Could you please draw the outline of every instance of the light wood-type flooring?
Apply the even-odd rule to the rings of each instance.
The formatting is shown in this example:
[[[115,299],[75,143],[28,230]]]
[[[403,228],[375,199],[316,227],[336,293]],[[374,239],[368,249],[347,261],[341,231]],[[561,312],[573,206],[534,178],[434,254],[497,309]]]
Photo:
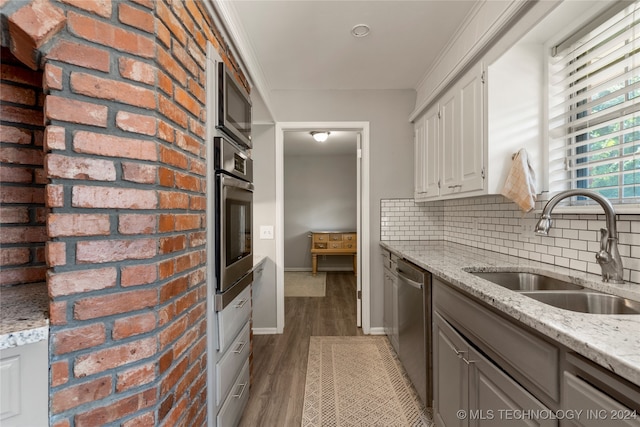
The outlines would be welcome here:
[[[279,335],[254,335],[253,352],[254,356],[253,375],[253,382],[248,403],[240,423],[241,427],[263,426],[268,427],[279,427],[300,426],[302,414],[307,363],[310,336],[339,336],[362,335],[362,330],[356,327],[356,280],[352,272],[328,272],[327,277],[326,297],[295,297],[285,298],[285,324],[284,333]]]

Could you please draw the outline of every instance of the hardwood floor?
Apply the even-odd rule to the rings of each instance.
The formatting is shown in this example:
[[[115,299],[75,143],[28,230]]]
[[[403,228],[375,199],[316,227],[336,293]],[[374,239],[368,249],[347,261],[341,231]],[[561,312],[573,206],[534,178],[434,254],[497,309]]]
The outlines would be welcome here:
[[[251,388],[249,401],[239,425],[243,427],[266,426],[282,427],[300,426],[302,414],[309,343],[309,336],[339,336],[362,335],[362,330],[356,327],[356,279],[351,272],[328,272],[327,277],[326,297],[305,297],[285,298],[285,324],[284,333],[280,335],[254,335],[254,381]]]

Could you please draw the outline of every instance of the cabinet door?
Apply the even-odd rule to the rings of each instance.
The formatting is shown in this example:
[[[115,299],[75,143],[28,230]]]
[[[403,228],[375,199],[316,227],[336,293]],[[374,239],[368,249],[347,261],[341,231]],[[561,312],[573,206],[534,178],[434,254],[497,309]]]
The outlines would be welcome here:
[[[385,334],[391,339],[392,327],[393,297],[393,285],[391,277],[389,271],[386,267],[384,270],[384,312],[383,321]]]
[[[483,92],[484,88],[482,63],[479,66],[465,75],[458,84],[457,97],[457,116],[459,131],[459,163],[458,176],[459,192],[482,190],[484,185],[483,161],[484,157],[484,115]]]
[[[438,117],[439,111],[439,105],[436,104],[415,122],[414,129],[415,144],[414,173],[415,187],[414,198],[418,201],[422,201],[438,197],[440,193],[439,189],[440,175],[440,142],[439,121]]]
[[[469,364],[469,408],[467,415],[470,427],[497,427],[501,426],[508,427],[538,425],[548,427],[557,426],[557,420],[548,419],[549,409],[521,386],[509,377],[500,369],[470,346],[468,355],[464,358]],[[544,414],[537,418],[535,414]]]
[[[457,415],[459,411],[468,409],[468,366],[464,360],[468,350],[467,342],[438,314],[434,312],[433,319],[433,373],[434,403],[433,407],[434,421],[438,427],[461,427],[466,426],[468,420]]]
[[[398,283],[397,276],[394,272],[390,276],[392,287],[392,299],[391,322],[391,342],[397,354],[399,354],[399,331],[398,308]]]
[[[440,146],[441,154],[440,159],[442,167],[440,172],[441,186],[441,195],[447,195],[459,192],[460,178],[460,146],[458,118],[456,116],[456,91],[453,90],[446,93],[441,101],[440,110],[439,130],[440,134]]]

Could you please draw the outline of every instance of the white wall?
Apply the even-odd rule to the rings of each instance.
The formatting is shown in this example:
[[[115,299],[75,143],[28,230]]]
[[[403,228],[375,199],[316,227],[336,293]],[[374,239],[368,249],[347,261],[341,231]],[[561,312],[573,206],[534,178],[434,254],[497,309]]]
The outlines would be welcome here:
[[[371,207],[370,230],[364,230],[370,234],[371,268],[371,328],[382,328],[383,304],[382,262],[379,255],[380,229],[380,199],[394,197],[413,197],[413,126],[407,119],[415,103],[415,90],[363,91],[339,90],[335,91],[275,91],[271,93],[272,109],[281,122],[309,122],[364,121],[370,123],[370,201]],[[266,135],[262,126],[257,126],[253,132],[254,148],[253,157],[258,168],[253,172],[256,189],[254,194],[256,226],[275,220],[275,173],[273,169],[275,152],[275,140],[272,134]],[[275,284],[275,270],[265,270],[260,288],[254,291],[254,330],[276,328]],[[256,239],[254,243],[255,252],[267,255],[275,260],[275,241],[263,241]]]
[[[284,268],[292,270],[311,270],[311,240],[308,236],[310,231],[355,231],[357,227],[357,190],[356,155],[355,147],[353,153],[346,155],[298,156],[285,156],[284,169],[284,243],[285,254]],[[353,270],[352,256],[329,256],[319,262],[319,269],[344,270]]]

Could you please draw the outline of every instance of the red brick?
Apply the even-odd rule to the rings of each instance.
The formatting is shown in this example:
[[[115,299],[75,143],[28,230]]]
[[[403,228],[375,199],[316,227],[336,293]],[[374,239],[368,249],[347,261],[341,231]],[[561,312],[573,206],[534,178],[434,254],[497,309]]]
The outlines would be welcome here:
[[[10,81],[15,83],[24,84],[34,87],[40,87],[42,83],[42,72],[38,70],[32,70],[28,69],[23,66],[16,66],[8,63],[3,59],[3,63],[0,64],[0,80],[6,81]],[[3,51],[3,57],[5,52]]]
[[[188,287],[188,282],[187,278],[183,276],[167,283],[160,288],[160,303],[164,303],[173,298],[187,291]]]
[[[170,48],[171,44],[172,36],[168,28],[160,20],[156,20],[156,35],[159,42],[166,48]]]
[[[49,237],[78,236],[110,235],[110,220],[109,215],[105,214],[49,214],[47,224],[47,232]]]
[[[121,261],[135,259],[146,259],[154,257],[157,252],[157,241],[154,239],[137,239],[133,240],[111,240],[89,241],[81,241],[76,244],[76,260],[78,264],[87,263],[99,263]]]
[[[119,392],[146,384],[152,381],[156,378],[155,371],[155,364],[147,364],[126,371],[118,374],[117,376],[116,391]]]
[[[121,188],[78,186],[74,186],[72,190],[72,206],[84,208],[113,208],[136,209],[153,209],[157,208],[157,196],[155,191],[151,190],[145,190]]]
[[[116,126],[125,131],[137,133],[145,135],[154,136],[156,133],[156,120],[154,117],[150,116],[132,113],[124,111],[119,111],[116,116]]]
[[[53,95],[46,96],[44,109],[46,118],[52,120],[57,120],[106,128],[108,109],[106,106],[58,97]]]
[[[156,143],[153,141],[125,138],[104,134],[100,134],[84,131],[78,131],[74,136],[74,151],[82,153],[94,154],[113,157],[155,161],[157,158]]]
[[[23,129],[17,127],[11,126],[0,125],[0,142],[12,143],[19,144],[31,144],[32,135],[29,130]]]
[[[122,422],[122,427],[152,427],[156,425],[154,412],[148,412],[141,415],[135,417],[123,423]],[[132,0],[135,1],[137,0]]]
[[[160,203],[159,205],[160,209],[189,209],[189,196],[186,194],[173,191],[159,191]]]
[[[83,157],[72,157],[56,154],[47,154],[45,167],[49,178],[58,178],[88,180],[107,181],[116,181],[116,170],[113,162],[108,160],[87,158]]]
[[[164,254],[171,253],[183,250],[186,248],[186,235],[179,235],[177,236],[166,237],[160,238],[160,254]]]
[[[141,56],[147,58],[153,58],[155,54],[155,46],[152,39],[95,19],[91,17],[78,14],[74,12],[68,12],[67,18],[68,22],[67,28],[74,34],[80,37],[106,46],[110,46],[118,50]]]
[[[155,4],[154,0],[131,0],[132,2],[140,5],[149,9],[153,9]]]
[[[189,118],[189,128],[193,134],[197,136],[202,140],[204,140],[206,136],[206,128],[202,123],[195,119],[191,118]]]
[[[125,266],[121,268],[121,286],[124,287],[135,286],[152,283],[157,279],[157,268],[155,264],[151,264],[149,265],[145,265]]]
[[[57,420],[53,425],[52,423],[51,427],[70,427],[71,425],[71,421],[68,419]]]
[[[204,53],[206,48],[204,49],[201,48],[198,41],[193,39],[190,39],[187,45],[187,50],[191,58],[195,61],[198,66],[200,71],[199,75],[202,75],[202,73],[206,68],[206,54]]]
[[[159,110],[165,117],[181,126],[182,128],[186,128],[188,124],[188,118],[187,114],[176,105],[169,99],[165,97],[161,94],[158,94],[158,100]]]
[[[79,378],[89,375],[92,375],[110,369],[126,365],[136,361],[155,355],[157,346],[155,338],[151,337],[127,343],[119,346],[115,346],[76,357],[74,367],[74,375]]]
[[[178,20],[171,10],[168,8],[166,4],[158,2],[160,3],[156,3],[156,12],[158,16],[164,23],[170,31],[183,46],[187,40],[187,35],[182,27],[182,23]]]
[[[42,188],[28,187],[21,187],[2,185],[4,186],[0,186],[0,203],[9,203],[40,204],[44,204],[44,191]]]
[[[53,333],[53,350],[54,354],[58,355],[98,346],[104,343],[106,339],[106,334],[105,325],[101,323],[97,323],[91,325],[83,326],[71,329],[67,329]]]
[[[200,260],[198,252],[191,252],[193,253],[186,254],[176,259],[176,271],[181,272],[194,267],[199,264]]]
[[[157,392],[154,387],[131,396],[126,397],[119,400],[110,402],[106,405],[77,414],[74,419],[75,423],[75,427],[91,427],[107,425],[112,425],[115,420],[123,418],[137,412],[142,409],[150,407],[156,403],[156,396]]]
[[[203,145],[201,142],[192,137],[181,132],[176,132],[176,145],[184,150],[197,155],[199,154]]]
[[[89,74],[76,72],[72,72],[70,79],[71,87],[74,93],[85,95],[90,97],[120,102],[139,107],[150,109],[155,109],[156,105],[155,93],[152,90],[135,85],[99,77]]]
[[[118,340],[151,331],[156,327],[156,316],[152,313],[145,313],[143,314],[117,319],[115,320],[113,328],[112,337],[113,339]]]
[[[105,376],[83,383],[67,387],[57,392],[52,392],[51,403],[51,412],[55,414],[71,409],[86,403],[105,398],[111,394],[112,384],[111,376]]]
[[[179,363],[175,364],[175,362],[170,369],[167,375],[162,382],[160,388],[160,394],[163,395],[167,394],[175,385],[178,381],[184,374],[188,367],[188,363],[187,359],[182,359]]]
[[[55,242],[47,241],[45,246],[46,262],[48,267],[52,267],[64,265],[66,264],[66,243],[62,242]]]
[[[24,124],[28,125],[41,126],[44,124],[44,120],[42,111],[3,104],[0,104],[0,117],[2,117],[3,121],[8,122]]]
[[[170,260],[164,261],[159,264],[159,275],[160,279],[165,279],[173,275],[175,271],[175,263],[172,259]]]
[[[0,82],[0,101],[14,103],[23,105],[28,106],[34,106],[36,102],[36,94],[34,90],[30,88],[19,87],[12,85],[8,85]]]
[[[158,72],[158,87],[168,95],[171,96],[173,95],[173,83],[171,79],[166,73],[162,72]]]
[[[44,70],[43,86],[43,90],[47,93],[53,90],[63,90],[63,71],[60,67],[47,63]]]
[[[154,289],[145,289],[143,290],[131,291],[85,298],[77,301],[74,305],[74,318],[80,320],[85,320],[117,314],[125,313],[155,306],[158,300],[157,291]]]
[[[69,369],[68,362],[65,360],[55,362],[51,363],[51,387],[56,387],[63,384],[67,383],[69,379]]]
[[[185,174],[176,171],[175,176],[175,183],[176,187],[183,189],[197,192],[201,191],[200,183],[200,179],[191,175]]]
[[[51,301],[49,305],[49,319],[51,325],[65,325],[67,322],[67,301]]]
[[[123,180],[146,184],[155,184],[158,172],[158,167],[154,165],[136,163],[122,162],[122,169],[123,173],[122,176]]]
[[[206,232],[202,232],[190,233],[189,236],[189,246],[193,248],[194,247],[196,247],[201,246],[206,244]]]
[[[125,214],[121,214],[119,217],[118,229],[119,233],[127,235],[136,234],[149,234],[155,232],[156,228],[156,215],[146,214],[147,215]]]
[[[12,285],[28,283],[43,282],[45,281],[46,273],[46,266],[22,266],[20,267],[0,269],[0,285]]]
[[[111,17],[112,13],[112,4],[111,0],[59,0],[62,2],[98,15],[107,18]]]
[[[149,11],[136,8],[124,3],[120,3],[118,8],[120,22],[150,33],[154,33],[155,26],[155,22],[153,14],[149,13]]]
[[[44,157],[42,151],[37,149],[27,148],[5,147],[0,147],[0,162],[10,164],[33,165],[37,165],[42,166]]]
[[[116,280],[117,272],[115,267],[108,267],[107,268],[73,271],[69,272],[49,273],[48,282],[49,296],[53,298],[80,293],[111,288],[116,287]]]
[[[29,263],[30,257],[30,250],[27,248],[0,248],[0,266],[12,266],[18,265],[25,264]]]
[[[12,224],[27,223],[30,221],[29,216],[29,212],[27,207],[6,207],[0,206],[0,224]]]
[[[195,24],[191,16],[184,7],[184,2],[175,2],[171,4],[172,8],[177,17],[184,27],[186,27],[191,35],[195,34]]]
[[[59,150],[65,150],[66,146],[66,131],[64,127],[54,126],[50,125],[45,128],[44,137],[44,151]]]
[[[41,226],[14,226],[12,227],[3,227],[0,236],[0,244],[21,243],[35,243],[44,242],[48,240],[46,233],[45,227]]]
[[[170,169],[162,167],[160,167],[158,171],[159,183],[161,185],[167,187],[173,187],[175,184],[175,173]]]
[[[173,231],[175,230],[175,215],[173,214],[161,214],[159,217],[159,232],[163,233]]]
[[[185,170],[188,166],[188,159],[186,155],[178,151],[164,146],[160,146],[160,162],[177,167]]]
[[[57,32],[63,28],[65,24],[65,16],[61,9],[53,6],[49,1],[44,0],[42,1],[35,1],[28,3],[10,16],[8,20],[8,27],[11,38],[12,53],[25,64],[34,70],[38,68],[35,60],[35,50],[41,46],[54,36]]]
[[[20,183],[29,184],[33,182],[34,174],[34,167],[27,168],[13,167],[7,167],[0,164],[0,180],[3,184],[10,183]],[[24,197],[24,195],[18,194],[11,194],[19,187],[14,187],[14,190],[6,190],[6,197]],[[2,191],[1,187],[0,191]]]
[[[60,38],[48,53],[47,58],[51,60],[56,60],[86,68],[106,72],[110,72],[110,53],[106,50],[85,44],[81,43],[77,43]]]
[[[181,64],[182,68],[186,69],[193,76],[197,76],[199,71],[198,66],[191,56],[187,53],[185,49],[181,46],[174,44],[172,47],[171,52],[174,57]]]
[[[45,188],[44,196],[46,206],[50,208],[59,207],[64,206],[64,187],[61,185],[48,184]]]
[[[201,367],[197,365],[188,365],[188,370],[181,379],[177,382],[176,393],[179,396],[184,396],[188,388],[197,378]],[[191,330],[178,340],[175,351],[178,357],[181,356],[196,339],[196,331]]]
[[[203,196],[190,196],[190,198],[189,209],[197,211],[205,211],[206,209],[206,198]]]
[[[200,227],[200,214],[180,214],[175,216],[175,224],[176,230],[181,231],[186,230],[195,229]]]
[[[197,300],[197,291],[193,290],[184,295],[176,300],[175,304],[176,308],[176,314],[180,315],[181,314],[189,309],[196,304]]]

